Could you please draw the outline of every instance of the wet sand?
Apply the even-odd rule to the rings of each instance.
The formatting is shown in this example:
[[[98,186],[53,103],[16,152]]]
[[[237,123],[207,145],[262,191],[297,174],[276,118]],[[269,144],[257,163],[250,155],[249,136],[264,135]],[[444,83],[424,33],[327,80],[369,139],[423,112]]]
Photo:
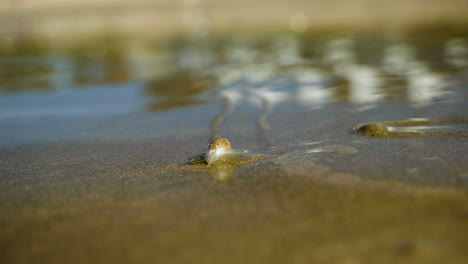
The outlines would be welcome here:
[[[353,125],[369,120],[395,120],[424,113],[425,117],[435,119],[460,117],[465,103],[413,109],[388,105],[360,112],[351,106],[331,107],[308,112],[279,110],[269,122],[270,130],[265,135],[254,121],[258,111],[244,110],[229,117],[221,127],[221,133],[230,140],[235,148],[272,155],[265,159],[234,168],[234,176],[227,181],[217,181],[204,165],[185,166],[186,158],[204,149],[210,134],[209,123],[216,113],[217,105],[197,106],[184,110],[185,123],[173,121],[179,110],[153,115],[145,113],[93,120],[53,121],[42,125],[10,119],[10,129],[35,130],[37,134],[18,135],[17,141],[3,146],[1,151],[0,220],[2,227],[0,232],[1,258],[3,263],[81,263],[85,262],[146,263],[202,263],[211,262],[234,263],[300,263],[312,261],[318,263],[442,263],[463,263],[468,256],[465,249],[468,242],[468,167],[468,138],[452,135],[427,137],[387,138],[365,137],[352,132]],[[356,151],[309,153],[310,149],[328,145],[353,147]],[[178,130],[177,136],[162,132]]]
[[[41,263],[82,262],[149,263],[159,262],[178,263],[201,263],[212,262],[235,263],[301,263],[308,261],[323,263],[393,263],[397,262],[420,263],[463,263],[467,256],[465,249],[468,194],[462,190],[395,185],[389,184],[379,190],[370,183],[363,190],[318,183],[311,178],[298,181],[296,176],[244,174],[246,178],[226,184],[214,184],[202,173],[167,182],[163,188],[160,182],[163,177],[136,176],[111,185],[87,187],[83,185],[55,186],[61,190],[40,194],[34,205],[18,207],[2,205],[2,214],[10,217],[2,219],[2,258],[5,263],[28,263],[33,260]],[[319,172],[311,177],[335,177],[348,182],[348,176]],[[63,194],[68,187],[70,193]],[[172,174],[173,178],[182,175]],[[63,196],[69,197],[63,202]]]

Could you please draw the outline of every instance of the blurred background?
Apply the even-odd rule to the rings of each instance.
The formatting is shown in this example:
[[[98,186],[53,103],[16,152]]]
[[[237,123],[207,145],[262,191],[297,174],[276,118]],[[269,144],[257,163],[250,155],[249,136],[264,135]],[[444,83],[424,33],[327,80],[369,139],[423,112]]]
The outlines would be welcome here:
[[[309,108],[319,107],[327,102],[350,101],[359,103],[399,99],[416,103],[434,100],[454,92],[454,87],[447,87],[447,76],[467,68],[467,4],[464,0],[398,1],[355,0],[351,1],[294,0],[289,2],[270,0],[248,1],[214,0],[152,1],[141,0],[135,1],[103,0],[93,1],[39,0],[3,0],[0,7],[0,93],[4,95],[32,91],[49,92],[81,88],[120,87],[112,84],[134,83],[144,90],[137,106],[144,105],[145,110],[161,110],[203,103],[209,100],[233,95],[229,93],[202,94],[207,91],[221,92],[225,89],[253,86],[262,91],[242,95],[249,98],[259,97],[258,105],[268,96],[272,100],[295,101]],[[35,113],[40,112],[44,115],[53,115],[64,109],[44,110],[33,108]],[[13,118],[23,115],[8,107],[9,115],[3,113],[3,118]],[[72,96],[60,98],[67,101]],[[132,100],[127,106],[136,104]]]

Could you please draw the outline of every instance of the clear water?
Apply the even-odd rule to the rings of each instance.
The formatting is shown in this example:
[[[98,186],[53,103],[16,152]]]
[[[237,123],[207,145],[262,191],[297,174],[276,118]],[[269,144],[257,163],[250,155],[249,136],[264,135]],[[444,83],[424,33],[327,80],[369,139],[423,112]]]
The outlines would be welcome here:
[[[3,101],[7,97],[13,100],[18,93],[24,97],[33,92],[45,98],[71,91],[72,96],[90,93],[95,89],[98,96],[106,90],[110,93],[118,93],[122,86],[132,86],[132,90],[139,90],[139,102],[127,102],[135,106],[143,106],[151,112],[208,103],[215,99],[225,99],[232,106],[241,103],[247,103],[266,110],[286,102],[305,109],[314,109],[333,102],[345,102],[357,104],[375,104],[398,101],[414,105],[420,105],[445,100],[466,99],[466,72],[468,65],[468,41],[466,31],[459,29],[432,35],[426,35],[426,30],[396,33],[367,32],[355,33],[334,32],[330,33],[278,34],[226,36],[183,37],[166,41],[149,40],[141,41],[115,37],[107,37],[64,47],[51,47],[37,40],[33,40],[0,46],[0,89]],[[3,118],[15,118],[13,113],[9,115],[3,114]],[[52,115],[60,111],[43,111]]]

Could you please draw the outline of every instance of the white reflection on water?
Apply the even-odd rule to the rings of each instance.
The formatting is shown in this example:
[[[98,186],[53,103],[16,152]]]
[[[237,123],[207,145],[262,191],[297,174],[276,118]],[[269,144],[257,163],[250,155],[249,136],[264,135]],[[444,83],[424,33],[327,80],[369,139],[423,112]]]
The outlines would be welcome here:
[[[421,104],[430,102],[439,97],[445,94],[444,87],[445,83],[440,76],[429,71],[423,66],[420,66],[420,68],[407,76],[408,94],[408,100],[415,104]]]
[[[258,51],[253,47],[253,43],[251,39],[245,38],[237,38],[229,43],[226,48],[226,58],[229,63],[248,65],[251,64],[256,63],[258,59]]]
[[[406,100],[417,105],[433,102],[444,98],[450,78],[460,80],[458,87],[463,87],[462,70],[467,64],[467,42],[460,38],[447,39],[438,46],[439,50],[429,52],[442,55],[439,64],[445,61],[446,65],[434,65],[431,57],[421,58],[420,50],[425,48],[410,45],[403,40],[383,39],[377,53],[366,54],[361,51],[366,44],[352,38],[323,39],[310,41],[295,35],[286,35],[272,37],[238,36],[218,39],[210,36],[208,28],[198,23],[187,25],[190,32],[188,37],[156,46],[138,40],[120,49],[112,49],[106,45],[95,47],[91,45],[86,49],[59,57],[47,56],[32,59],[17,57],[0,58],[0,63],[3,73],[0,77],[0,91],[16,91],[33,89],[40,85],[42,89],[56,90],[129,81],[146,82],[182,72],[190,72],[203,77],[209,76],[216,80],[217,85],[210,91],[204,90],[194,96],[187,90],[188,96],[209,97],[216,93],[219,100],[229,102],[231,111],[244,102],[262,109],[264,118],[278,106],[286,102],[310,110],[322,107],[328,103],[336,101],[358,104],[373,104],[387,100]],[[192,14],[184,17],[193,21],[206,19],[201,7],[202,1],[186,1],[184,11]],[[453,66],[452,72],[437,72],[449,65]],[[183,93],[184,87],[174,87]],[[208,98],[197,98],[209,102]],[[370,59],[364,56],[376,57]]]
[[[448,64],[452,65],[453,67],[460,68],[467,67],[468,65],[468,45],[467,43],[464,39],[458,38],[454,39],[452,39],[446,42],[445,45],[445,58]]]
[[[388,133],[389,132],[394,133],[405,133],[426,132],[439,132],[458,131],[462,131],[466,130],[466,127],[453,125],[431,125],[423,126],[425,125],[421,125],[417,126],[387,126]]]
[[[306,107],[310,109],[318,108],[322,106],[327,102],[334,100],[332,95],[333,89],[330,85],[330,77],[326,75],[326,73],[318,69],[311,68],[307,70],[298,70],[293,73],[296,80],[298,86],[297,91],[295,95],[295,99],[301,106]]]
[[[386,47],[385,48],[383,56],[383,71],[389,74],[400,76],[406,75],[410,69],[409,65],[414,62],[416,57],[414,48],[407,44],[402,42],[397,42],[399,43],[392,44]]]
[[[301,54],[300,55],[301,44],[298,39],[291,37],[282,37],[274,40],[272,50],[272,54],[276,56],[276,61],[278,65],[283,66],[294,65],[305,62],[305,60]]]
[[[334,73],[338,75],[345,75],[349,68],[356,64],[355,54],[354,49],[354,44],[353,40],[349,39],[338,39],[334,40],[327,44],[324,54],[324,62],[333,66]]]
[[[382,93],[378,90],[381,84],[381,80],[379,76],[377,69],[367,66],[354,65],[350,66],[346,73],[347,78],[350,80],[350,101],[356,103],[369,103],[379,101],[382,97]]]

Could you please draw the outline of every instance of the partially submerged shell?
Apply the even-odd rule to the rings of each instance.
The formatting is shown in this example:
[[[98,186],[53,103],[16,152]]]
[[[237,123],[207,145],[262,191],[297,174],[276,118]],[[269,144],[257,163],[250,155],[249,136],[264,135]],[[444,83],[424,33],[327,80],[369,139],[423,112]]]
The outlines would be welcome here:
[[[191,157],[188,159],[188,163],[191,164],[203,163],[204,161],[209,166],[219,159],[221,157],[227,154],[229,154],[233,152],[231,145],[231,144],[228,139],[220,137],[219,137],[211,141],[208,147],[208,149],[206,153],[202,153]]]
[[[381,137],[386,136],[388,135],[388,131],[387,127],[384,123],[378,122],[374,122],[376,123],[359,124],[353,127],[353,130],[357,133],[368,136]]]

